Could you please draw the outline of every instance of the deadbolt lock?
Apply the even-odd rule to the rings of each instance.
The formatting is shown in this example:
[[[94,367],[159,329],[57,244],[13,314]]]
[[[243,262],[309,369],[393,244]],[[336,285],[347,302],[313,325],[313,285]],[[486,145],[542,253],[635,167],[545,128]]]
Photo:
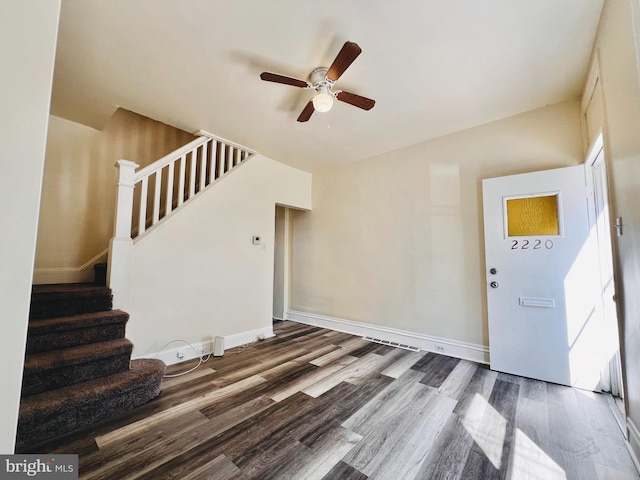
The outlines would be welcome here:
[[[490,284],[491,288],[498,288],[499,285],[498,282],[492,281]]]

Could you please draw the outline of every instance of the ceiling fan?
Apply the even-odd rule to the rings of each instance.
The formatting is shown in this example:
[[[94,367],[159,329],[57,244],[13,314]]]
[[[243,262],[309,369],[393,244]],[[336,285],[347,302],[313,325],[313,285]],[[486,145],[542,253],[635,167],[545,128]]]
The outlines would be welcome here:
[[[309,120],[314,111],[327,112],[332,108],[334,99],[350,104],[365,110],[370,110],[375,104],[374,100],[351,93],[333,89],[335,83],[362,51],[356,43],[347,41],[345,43],[329,68],[319,67],[311,71],[310,82],[269,72],[264,72],[259,76],[262,80],[271,82],[280,83],[301,88],[314,89],[317,93],[307,104],[297,119],[298,122],[305,122]]]

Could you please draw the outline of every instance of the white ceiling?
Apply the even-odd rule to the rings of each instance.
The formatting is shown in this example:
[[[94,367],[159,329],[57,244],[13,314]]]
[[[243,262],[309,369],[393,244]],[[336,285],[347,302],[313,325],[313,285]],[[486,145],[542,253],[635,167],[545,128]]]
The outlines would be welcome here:
[[[494,120],[579,96],[583,86],[603,0],[325,0],[321,2],[282,0],[63,0],[51,113],[76,121],[99,127],[117,105],[189,131],[205,130],[246,146],[279,161],[312,171],[369,157]],[[295,121],[314,91],[259,80],[260,72],[269,71],[306,80],[314,67],[329,66],[346,40],[358,43],[363,52],[338,81],[335,87],[377,100],[375,107],[368,112],[338,101],[330,113],[315,113],[307,124]]]

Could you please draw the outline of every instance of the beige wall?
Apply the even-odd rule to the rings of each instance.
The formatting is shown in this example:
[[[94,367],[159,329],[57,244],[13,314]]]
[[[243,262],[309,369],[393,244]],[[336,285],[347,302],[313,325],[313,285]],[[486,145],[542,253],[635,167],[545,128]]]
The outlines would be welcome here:
[[[18,414],[29,307],[43,166],[60,4],[59,0],[47,1],[23,0],[19,2],[2,2],[0,18],[0,71],[2,75],[0,129],[0,225],[0,307],[2,311],[2,333],[0,337],[0,378],[2,382],[2,393],[0,397],[0,454],[13,454]]]
[[[105,250],[112,235],[115,196],[118,171],[114,164],[120,159],[127,159],[144,166],[149,164],[192,140],[194,135],[123,109],[118,109],[108,121],[102,131],[51,115],[47,144],[34,278],[35,283],[49,283],[93,280],[93,264],[100,259],[95,257]],[[85,270],[78,269],[89,262]]]
[[[481,126],[329,171],[313,173],[313,212],[309,214],[296,212],[293,216],[293,237],[291,309],[479,345],[488,345],[486,313],[481,193],[481,179],[491,177],[583,163],[579,102],[575,99]]]
[[[640,294],[640,203],[640,83],[638,75],[637,40],[633,19],[639,24],[640,10],[637,0],[607,0],[605,4],[594,49],[599,59],[604,108],[605,153],[608,165],[612,198],[612,218],[622,217],[624,226],[624,236],[614,238],[617,255],[618,276],[617,293],[620,312],[622,314],[624,358],[626,369],[628,413],[632,426],[631,443],[638,458],[640,458],[640,438],[637,430],[640,426]]]
[[[261,155],[256,155],[213,186],[193,199],[146,236],[136,241],[133,251],[130,299],[124,309],[132,315],[127,327],[127,336],[135,345],[134,356],[139,357],[155,353],[172,340],[182,339],[192,343],[206,342],[217,336],[225,337],[228,345],[255,341],[258,333],[269,335],[272,331],[275,226],[274,213],[276,204],[305,209],[311,209],[311,174],[281,164]],[[261,236],[263,245],[254,245],[251,238],[255,235]]]

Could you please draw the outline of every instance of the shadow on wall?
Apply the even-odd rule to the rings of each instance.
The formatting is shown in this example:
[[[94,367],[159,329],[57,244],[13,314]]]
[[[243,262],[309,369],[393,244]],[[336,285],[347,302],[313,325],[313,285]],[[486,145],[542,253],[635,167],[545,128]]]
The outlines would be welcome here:
[[[118,171],[115,165],[119,159],[134,161],[143,167],[193,140],[194,136],[187,132],[123,109],[118,109],[107,122],[102,131],[55,116],[50,117],[45,163],[35,264],[37,281],[38,273],[49,281],[65,281],[64,274],[70,271],[78,271],[88,264],[90,271],[92,264],[104,258],[112,234],[114,207]]]

